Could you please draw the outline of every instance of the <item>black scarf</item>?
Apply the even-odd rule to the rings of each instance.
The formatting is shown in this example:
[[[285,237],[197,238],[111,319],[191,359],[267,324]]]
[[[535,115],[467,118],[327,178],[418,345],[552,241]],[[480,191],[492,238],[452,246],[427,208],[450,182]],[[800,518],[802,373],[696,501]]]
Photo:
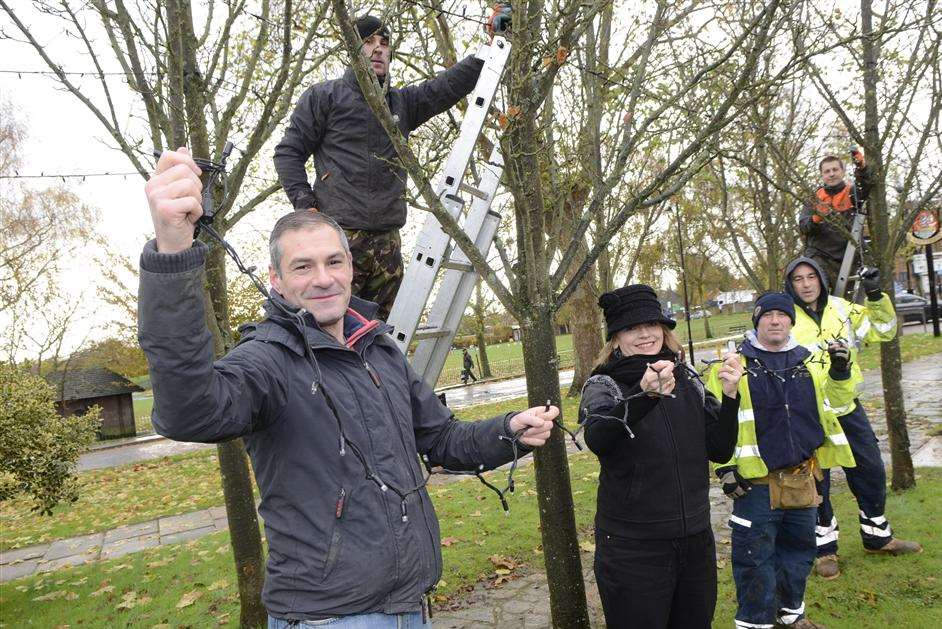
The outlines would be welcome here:
[[[641,379],[649,364],[662,360],[676,361],[677,355],[663,344],[660,352],[654,355],[644,355],[638,354],[625,357],[617,347],[608,360],[593,371],[592,375],[608,375],[618,382],[629,387],[637,384]]]

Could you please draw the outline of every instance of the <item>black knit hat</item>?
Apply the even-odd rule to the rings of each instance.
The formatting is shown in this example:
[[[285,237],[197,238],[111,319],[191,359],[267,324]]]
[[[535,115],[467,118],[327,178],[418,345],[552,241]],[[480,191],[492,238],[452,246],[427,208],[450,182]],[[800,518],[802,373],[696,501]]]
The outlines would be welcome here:
[[[389,38],[390,34],[388,27],[377,17],[370,15],[365,15],[357,18],[355,24],[358,33],[361,39],[365,40],[375,34],[379,34],[382,37]]]
[[[771,310],[776,310],[784,312],[790,319],[793,326],[795,323],[795,309],[793,299],[785,293],[781,292],[766,292],[759,297],[756,301],[752,319],[754,327],[757,327],[758,322],[762,315]]]
[[[601,295],[598,302],[603,311],[606,320],[607,330],[607,339],[611,339],[618,331],[643,323],[662,323],[670,329],[676,328],[676,321],[667,317],[663,312],[655,291],[649,286],[641,284],[633,284]]]

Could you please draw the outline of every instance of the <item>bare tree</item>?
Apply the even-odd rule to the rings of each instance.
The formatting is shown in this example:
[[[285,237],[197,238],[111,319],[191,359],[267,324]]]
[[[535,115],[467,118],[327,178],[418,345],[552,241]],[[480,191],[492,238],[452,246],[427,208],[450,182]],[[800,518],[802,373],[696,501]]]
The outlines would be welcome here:
[[[511,55],[505,77],[507,127],[500,141],[506,165],[505,180],[512,197],[516,234],[516,262],[503,270],[509,285],[505,285],[436,197],[423,169],[396,127],[381,95],[381,88],[360,57],[360,44],[344,0],[330,1],[361,89],[395,146],[425,205],[465,254],[506,309],[521,324],[529,404],[543,404],[548,399],[558,402],[560,393],[553,326],[553,314],[566,303],[611,240],[632,214],[668,199],[705,165],[704,144],[727,126],[744,104],[743,96],[752,85],[757,59],[772,37],[784,24],[779,0],[754,8],[749,2],[737,7],[745,17],[732,22],[721,6],[705,8],[730,27],[718,44],[716,36],[698,39],[696,46],[672,47],[672,31],[663,27],[668,14],[685,9],[657,3],[654,13],[663,15],[625,68],[607,68],[608,80],[629,77],[625,86],[634,97],[609,131],[617,136],[613,156],[591,188],[587,202],[561,254],[547,236],[558,214],[551,201],[550,163],[559,161],[545,129],[547,101],[573,49],[584,45],[585,33],[607,3],[564,2],[557,6],[531,2],[515,7]],[[544,555],[549,579],[553,624],[559,627],[586,627],[588,621],[565,449],[561,433],[555,430],[552,438],[535,454]],[[613,189],[625,178],[629,157],[663,144],[672,127],[683,128],[666,152],[663,168],[623,197],[613,217],[584,240],[595,217],[611,198]],[[677,29],[695,29],[695,19],[681,20]],[[793,60],[785,60],[780,73],[786,77],[794,67]],[[576,255],[583,245],[588,249],[584,256]]]
[[[27,26],[26,9],[0,0],[0,5],[19,37],[54,74],[59,85],[84,105],[101,124],[113,146],[120,149],[144,179],[150,175],[151,151],[188,145],[196,156],[215,159],[229,139],[239,148],[231,160],[226,195],[219,185],[213,192],[216,208],[215,228],[223,235],[280,189],[276,181],[258,181],[250,175],[252,166],[294,103],[298,89],[333,53],[322,27],[327,4],[313,1],[285,2],[233,0],[227,3],[205,2],[195,13],[190,0],[160,0],[142,4],[117,1],[34,0],[33,10],[62,25],[74,39],[77,53],[88,59],[97,90],[76,83],[72,67],[53,57],[36,35],[35,23]],[[259,598],[264,577],[261,543],[246,455],[241,439],[219,445],[219,459],[242,606],[242,626],[263,625],[267,616]],[[214,336],[217,357],[231,346],[224,250],[210,241],[206,295],[208,324]],[[130,93],[134,99],[131,111],[121,111],[118,95]],[[117,78],[105,71],[116,65],[121,69]]]

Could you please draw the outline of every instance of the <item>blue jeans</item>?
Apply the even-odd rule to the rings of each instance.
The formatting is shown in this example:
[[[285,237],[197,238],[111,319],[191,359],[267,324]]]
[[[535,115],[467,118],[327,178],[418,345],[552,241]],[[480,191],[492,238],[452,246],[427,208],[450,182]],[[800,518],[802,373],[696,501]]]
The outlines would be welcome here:
[[[423,620],[423,615],[420,611],[411,613],[393,614],[374,613],[346,616],[314,621],[290,621],[269,616],[268,629],[302,629],[314,627],[328,627],[332,629],[431,629],[432,625],[430,621]]]
[[[744,497],[735,500],[730,521],[732,532],[732,569],[736,587],[738,607],[735,619],[736,627],[747,628],[773,627],[773,623],[791,624],[804,617],[804,596],[806,581],[811,571],[816,550],[815,537],[815,524],[816,508],[794,509],[771,509],[768,485],[756,484]]]
[[[859,521],[863,547],[874,550],[881,548],[892,539],[892,531],[884,513],[886,496],[886,472],[877,439],[862,405],[856,399],[857,405],[854,411],[838,418],[847,438],[856,462],[856,467],[844,469],[849,488],[856,499],[860,511]],[[823,500],[818,509],[816,533],[818,557],[837,553],[839,528],[829,499],[830,483],[829,470],[824,470],[824,479],[818,488]]]

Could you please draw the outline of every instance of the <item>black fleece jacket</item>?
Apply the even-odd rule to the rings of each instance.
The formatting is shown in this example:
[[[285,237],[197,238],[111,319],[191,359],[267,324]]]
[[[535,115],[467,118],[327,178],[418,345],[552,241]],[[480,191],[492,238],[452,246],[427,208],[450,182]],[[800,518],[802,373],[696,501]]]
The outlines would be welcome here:
[[[639,391],[638,382],[620,382],[609,376],[594,375],[584,385],[580,407],[580,421],[585,427],[587,445],[599,458],[601,464],[596,521],[597,528],[615,536],[651,539],[677,538],[701,532],[710,526],[709,513],[707,461],[724,462],[732,456],[738,433],[738,400],[723,396],[722,404],[683,368],[675,368],[675,398],[640,397],[625,402],[626,398]],[[624,419],[626,407],[628,428],[616,418]],[[613,360],[629,360],[618,355]]]

